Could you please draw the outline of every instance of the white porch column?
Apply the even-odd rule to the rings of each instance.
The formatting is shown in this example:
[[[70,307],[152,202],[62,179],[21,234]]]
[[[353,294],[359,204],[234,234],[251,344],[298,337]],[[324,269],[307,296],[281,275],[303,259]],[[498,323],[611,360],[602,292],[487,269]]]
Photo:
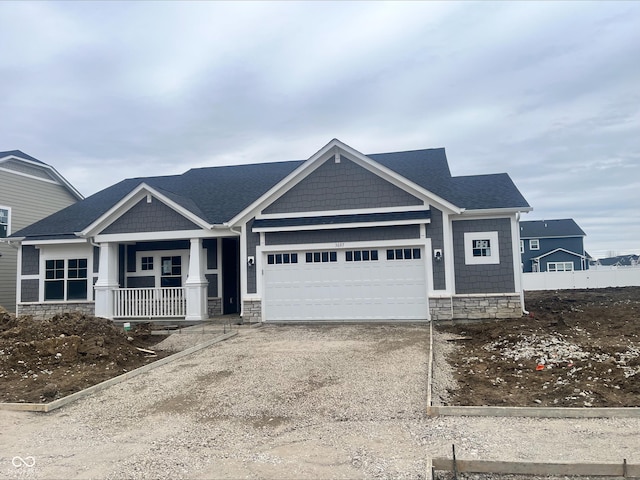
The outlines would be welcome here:
[[[118,244],[114,243],[101,243],[100,248],[99,269],[98,278],[95,285],[95,315],[113,320],[114,312],[114,290],[119,287],[118,280]]]
[[[205,264],[204,251],[202,247],[202,239],[198,238],[193,238],[190,242],[190,255],[188,276],[185,283],[186,305],[186,316],[185,320],[190,320],[194,321],[201,320],[205,320],[208,318],[207,305],[207,280],[204,273],[205,269]]]

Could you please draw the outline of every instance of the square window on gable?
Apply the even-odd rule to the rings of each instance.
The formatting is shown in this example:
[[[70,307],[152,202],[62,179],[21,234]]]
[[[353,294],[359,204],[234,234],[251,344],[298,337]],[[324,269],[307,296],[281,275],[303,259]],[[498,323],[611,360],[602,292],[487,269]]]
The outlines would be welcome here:
[[[490,232],[464,232],[465,265],[499,264],[500,262],[498,235],[497,230]]]

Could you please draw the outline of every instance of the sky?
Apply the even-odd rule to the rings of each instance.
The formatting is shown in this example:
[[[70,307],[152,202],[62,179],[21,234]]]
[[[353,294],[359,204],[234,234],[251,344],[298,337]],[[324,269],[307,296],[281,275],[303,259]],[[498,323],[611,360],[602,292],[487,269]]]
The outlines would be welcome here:
[[[585,248],[595,258],[640,251],[640,2],[323,2],[80,2],[0,2],[0,151],[18,149],[53,166],[86,197],[128,177],[179,174],[196,167],[306,159],[335,137],[364,154],[445,147],[453,176],[507,172],[534,210],[524,220],[574,218],[586,233]]]

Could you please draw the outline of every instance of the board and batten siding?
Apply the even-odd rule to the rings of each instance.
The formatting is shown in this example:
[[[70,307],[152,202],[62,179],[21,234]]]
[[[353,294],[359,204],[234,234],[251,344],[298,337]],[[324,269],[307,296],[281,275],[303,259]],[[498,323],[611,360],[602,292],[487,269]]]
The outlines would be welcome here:
[[[0,173],[0,205],[11,207],[11,234],[76,202],[76,198],[65,186],[47,181],[12,173],[4,169]],[[6,243],[0,243],[0,303],[8,311],[15,312],[16,306],[16,290],[17,250]],[[6,167],[3,163],[0,167]]]

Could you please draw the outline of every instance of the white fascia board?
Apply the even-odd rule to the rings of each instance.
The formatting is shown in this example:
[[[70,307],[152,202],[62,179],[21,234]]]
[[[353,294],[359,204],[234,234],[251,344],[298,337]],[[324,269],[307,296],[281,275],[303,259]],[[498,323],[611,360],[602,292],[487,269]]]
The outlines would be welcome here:
[[[114,206],[83,230],[76,234],[85,237],[94,236],[126,212],[145,196],[149,194],[156,198],[175,211],[189,220],[205,229],[209,230],[213,229],[213,225],[209,224],[199,217],[176,203],[147,184],[143,182],[118,202]]]
[[[354,249],[372,247],[386,248],[387,247],[412,246],[422,246],[426,245],[428,239],[418,238],[413,239],[379,240],[332,242],[308,244],[292,244],[257,246],[255,251],[264,253],[282,251],[313,251],[322,250],[345,249]]]
[[[267,233],[276,232],[306,231],[315,230],[346,229],[359,228],[392,226],[421,224],[430,223],[430,219],[415,219],[411,220],[388,221],[366,222],[357,222],[334,224],[312,225],[295,226],[273,227],[262,227],[252,228],[253,232],[263,232]]]
[[[542,258],[552,254],[560,251],[576,256],[583,258],[587,258],[586,256],[578,253],[567,250],[563,248],[557,248],[553,250],[536,257],[532,257],[530,260],[538,260]]]
[[[387,207],[375,208],[348,209],[342,210],[328,210],[308,212],[292,212],[272,214],[261,214],[256,216],[256,220],[261,219],[305,218],[313,218],[326,216],[362,214],[381,213],[390,213],[405,212],[429,210],[429,205],[414,205],[410,206]]]
[[[531,207],[517,207],[513,208],[505,208],[483,209],[478,209],[474,210],[470,209],[466,209],[462,212],[462,216],[486,216],[484,217],[492,216],[507,215],[511,215],[515,213],[529,212],[533,210]]]
[[[10,155],[1,159],[3,160],[14,160],[18,161],[43,169],[48,170],[57,178],[59,182],[69,190],[78,200],[83,200],[84,196],[71,185],[55,168],[45,163],[36,162],[13,155]],[[39,180],[45,180],[44,178]]]
[[[65,239],[33,240],[22,240],[22,245],[54,245],[77,244],[84,244],[89,243],[89,239],[79,238],[71,238],[69,239]]]
[[[209,231],[201,230],[177,230],[175,231],[145,232],[133,233],[105,234],[98,234],[93,237],[96,243],[125,242],[154,241],[163,240],[179,240],[195,238],[214,238]]]
[[[331,155],[345,154],[349,159],[398,187],[425,201],[425,206],[433,202],[441,210],[448,210],[454,213],[460,213],[464,210],[456,206],[378,163],[337,139],[333,139],[277,184],[225,224],[232,225],[244,224],[249,219],[256,216],[261,206],[269,204],[294,186],[316,169]]]

